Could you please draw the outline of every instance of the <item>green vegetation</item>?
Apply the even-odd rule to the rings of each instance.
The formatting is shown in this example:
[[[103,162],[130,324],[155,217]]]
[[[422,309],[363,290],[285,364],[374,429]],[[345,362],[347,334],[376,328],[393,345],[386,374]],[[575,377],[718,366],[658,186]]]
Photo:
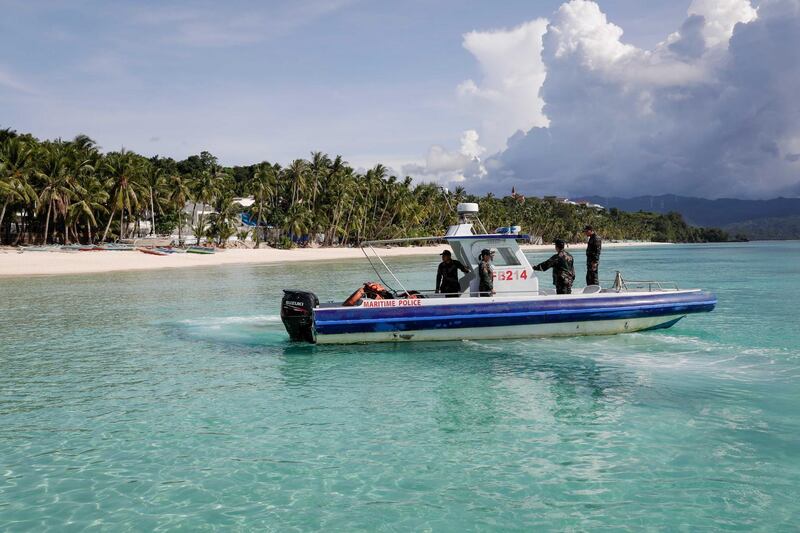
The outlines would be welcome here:
[[[455,219],[455,205],[462,201],[480,202],[482,219],[489,230],[511,224],[521,225],[526,232],[551,242],[556,237],[577,241],[584,224],[592,224],[604,238],[688,242],[727,241],[727,235],[720,230],[689,227],[678,214],[628,213],[567,204],[555,199],[476,197],[459,188],[449,192],[434,184],[413,184],[411,178],[391,176],[382,164],[362,173],[352,168],[339,156],[332,158],[315,151],[308,160],[299,159],[286,166],[265,162],[248,166],[224,167],[207,151],[178,162],[170,158],[142,156],[125,150],[102,154],[92,139],[81,135],[70,141],[44,141],[6,129],[0,131],[0,243],[94,242],[140,235],[143,220],[160,235],[182,230],[190,222],[192,235],[221,243],[237,233],[240,209],[233,198],[252,196],[255,201],[248,214],[255,220],[276,230],[252,235],[257,241],[267,236],[276,246],[292,246],[291,236],[320,235],[326,245],[357,243],[366,240],[441,234]],[[188,201],[195,203],[198,210],[189,217],[183,210]],[[200,209],[203,204],[213,206],[213,214]]]
[[[725,229],[730,232],[738,235],[736,236],[754,240],[795,240],[800,239],[800,215],[793,216],[773,217],[738,222],[726,225]]]
[[[598,233],[606,239],[617,240],[633,240],[663,242],[723,242],[728,240],[728,235],[720,229],[694,227],[687,225],[679,213],[669,213],[665,215],[647,212],[627,213],[614,208],[607,210],[564,203],[555,199],[527,199],[521,202],[512,197],[498,199],[490,196],[482,198],[468,197],[472,201],[480,201],[481,217],[489,229],[514,223],[522,226],[527,233],[542,237],[544,241],[551,242],[558,237],[574,242],[585,240],[581,230],[587,224],[592,225]]]

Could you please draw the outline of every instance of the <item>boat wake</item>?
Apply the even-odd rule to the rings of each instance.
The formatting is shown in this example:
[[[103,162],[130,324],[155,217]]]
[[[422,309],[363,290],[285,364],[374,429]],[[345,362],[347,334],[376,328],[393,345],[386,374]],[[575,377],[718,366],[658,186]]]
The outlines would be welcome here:
[[[464,340],[459,343],[462,353],[484,354],[493,358],[508,356],[528,358],[533,357],[581,359],[589,359],[598,364],[648,372],[666,372],[690,375],[711,375],[728,380],[744,382],[789,381],[800,379],[797,365],[786,365],[788,361],[800,358],[800,352],[779,348],[752,348],[693,336],[661,333],[632,333],[624,335],[576,337],[555,337],[498,341]],[[165,324],[169,332],[185,339],[226,345],[287,347],[291,345],[278,314],[268,315],[203,317],[179,320]],[[359,350],[358,345],[350,345],[349,351]]]
[[[644,372],[664,372],[689,376],[712,376],[735,382],[744,382],[748,383],[781,381],[790,382],[800,379],[800,371],[796,365],[786,363],[800,358],[800,351],[774,347],[749,347],[691,336],[657,333],[632,333],[624,335],[581,337],[556,337],[532,339],[519,339],[500,342],[476,341],[462,341],[463,351],[495,356],[503,354],[514,357],[566,360],[591,360],[593,364]]]
[[[783,363],[800,356],[796,351],[772,347],[755,348],[696,337],[659,333],[634,333],[623,336],[616,336],[576,339],[568,346],[560,346],[574,355],[590,357],[601,363],[618,364],[642,369],[693,374],[711,375],[733,381],[749,382],[783,380],[797,380],[800,376],[793,365],[787,365]],[[550,349],[556,348],[568,339],[550,339]]]
[[[195,319],[187,319],[179,321],[180,324],[189,326],[212,327],[220,327],[231,324],[267,325],[274,323],[280,323],[281,319],[279,315],[263,315],[261,316],[244,316],[222,317],[206,317]]]
[[[279,315],[255,315],[247,316],[206,317],[179,320],[166,325],[171,331],[181,337],[192,340],[198,340],[216,343],[254,346],[281,345],[288,342],[281,320]]]

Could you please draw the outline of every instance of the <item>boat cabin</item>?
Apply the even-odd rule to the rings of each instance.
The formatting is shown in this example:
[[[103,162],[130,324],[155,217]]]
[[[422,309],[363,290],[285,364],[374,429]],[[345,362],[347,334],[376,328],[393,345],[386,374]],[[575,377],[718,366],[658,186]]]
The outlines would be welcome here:
[[[477,204],[463,203],[458,205],[459,223],[450,227],[443,239],[451,246],[454,258],[471,267],[472,271],[460,279],[462,293],[471,296],[478,296],[479,281],[477,272],[481,250],[488,249],[495,252],[493,261],[494,271],[494,288],[497,295],[511,295],[523,293],[538,293],[539,289],[538,280],[527,258],[519,245],[518,240],[527,238],[526,235],[508,233],[476,234],[473,222],[469,221],[479,212]],[[475,217],[476,223],[481,223]]]

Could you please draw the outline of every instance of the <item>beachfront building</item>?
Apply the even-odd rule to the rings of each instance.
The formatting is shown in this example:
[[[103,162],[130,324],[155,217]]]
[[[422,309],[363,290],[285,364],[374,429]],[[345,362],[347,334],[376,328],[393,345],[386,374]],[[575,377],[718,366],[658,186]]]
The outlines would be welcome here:
[[[591,202],[587,200],[576,200],[575,199],[574,204],[580,206],[590,208],[601,210],[605,210],[605,207],[599,204],[596,204]]]
[[[548,196],[543,196],[542,199],[546,201],[565,204],[568,205],[585,207],[592,208],[600,210],[605,210],[605,207],[599,204],[593,203],[587,200],[572,200],[566,197]]]
[[[207,226],[219,212],[212,205],[202,203],[186,202],[183,209],[183,220],[180,232],[176,228],[172,236],[176,242],[181,241],[186,244],[201,244],[206,238],[202,237],[198,240],[196,234],[199,230],[199,225]],[[242,197],[233,199],[233,204],[239,208],[235,233],[227,239],[229,243],[239,240],[251,243],[254,239],[253,232],[257,230],[255,221],[247,211],[256,203],[253,197]],[[264,240],[264,232],[266,227],[262,222],[262,240]]]

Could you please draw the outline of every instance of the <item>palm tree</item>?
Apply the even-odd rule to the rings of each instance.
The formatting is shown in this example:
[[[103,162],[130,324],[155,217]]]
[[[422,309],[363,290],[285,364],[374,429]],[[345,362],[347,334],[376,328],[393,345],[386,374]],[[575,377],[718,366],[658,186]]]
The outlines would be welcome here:
[[[284,219],[284,227],[287,232],[297,237],[299,237],[307,234],[311,221],[311,213],[308,208],[300,204],[291,206]]]
[[[250,190],[254,197],[256,203],[257,219],[255,234],[255,248],[260,247],[261,229],[261,224],[264,211],[264,205],[268,200],[276,191],[277,182],[275,169],[265,161],[257,166],[250,184]]]
[[[0,130],[0,143],[3,143],[10,139],[19,137],[16,131],[10,128],[4,128]]]
[[[76,228],[69,226],[68,216],[73,199],[80,199],[85,192],[81,184],[87,177],[92,176],[95,170],[94,166],[99,157],[99,153],[93,140],[84,135],[78,135],[71,142],[65,143],[63,147],[66,164],[66,178],[67,186],[71,189],[70,194],[64,195],[60,210],[64,225],[64,233],[65,243],[69,243],[70,228],[74,232],[76,239],[79,239]]]
[[[65,199],[71,194],[67,171],[67,163],[64,152],[63,143],[59,142],[43,145],[43,151],[36,174],[41,183],[41,189],[38,196],[40,210],[47,206],[43,239],[44,244],[48,242],[51,216],[55,224],[55,217],[60,208],[66,205]]]
[[[326,190],[331,192],[329,203],[329,208],[330,212],[327,218],[328,226],[325,243],[329,245],[333,243],[334,239],[342,232],[341,217],[343,213],[343,208],[352,193],[352,186],[353,180],[352,173],[352,169],[343,161],[341,156],[337,156],[331,164],[331,170],[328,179]]]
[[[200,244],[200,238],[205,235],[206,230],[205,211],[206,207],[209,206],[215,197],[222,192],[224,185],[224,180],[228,175],[225,170],[216,163],[212,163],[209,169],[202,172],[192,180],[191,185],[194,196],[195,204],[201,203],[201,210],[194,232]]]
[[[296,159],[285,170],[285,175],[291,186],[291,200],[289,205],[289,209],[297,203],[302,201],[307,185],[307,174],[308,166],[307,162],[301,159]]]
[[[0,198],[3,202],[0,211],[0,232],[2,229],[7,206],[13,202],[25,202],[34,198],[36,194],[30,184],[30,179],[33,151],[20,137],[13,137],[9,135],[0,144]]]
[[[191,195],[191,192],[188,183],[178,174],[173,174],[168,181],[170,191],[168,200],[173,209],[178,213],[178,231],[179,243],[183,244],[182,233],[182,229],[185,217],[184,209]]]
[[[98,225],[95,214],[99,212],[106,213],[108,212],[104,204],[109,200],[109,195],[100,180],[92,176],[80,187],[80,194],[75,202],[70,205],[68,216],[75,224],[81,217],[85,218],[88,241],[90,244],[94,241],[93,236],[92,228]]]
[[[224,246],[228,239],[235,234],[237,225],[236,223],[239,213],[239,206],[233,202],[233,198],[229,196],[224,196],[217,206],[216,212],[210,216],[210,223],[206,234],[210,238],[216,238],[219,246]]]
[[[316,152],[312,152],[312,155],[309,167],[311,178],[311,193],[312,197],[311,204],[311,210],[315,213],[317,205],[317,197],[321,183],[329,174],[331,165],[331,161],[327,154],[318,151]]]
[[[163,169],[153,164],[150,164],[145,172],[143,182],[147,189],[149,197],[150,209],[150,235],[155,235],[155,198],[158,192],[162,189],[164,182]]]
[[[143,173],[142,157],[124,150],[107,155],[103,165],[103,172],[107,178],[107,186],[111,191],[112,209],[101,240],[105,241],[112,221],[117,210],[120,212],[120,238],[125,238],[125,230],[124,217],[126,210],[130,216],[138,205],[138,181]]]

